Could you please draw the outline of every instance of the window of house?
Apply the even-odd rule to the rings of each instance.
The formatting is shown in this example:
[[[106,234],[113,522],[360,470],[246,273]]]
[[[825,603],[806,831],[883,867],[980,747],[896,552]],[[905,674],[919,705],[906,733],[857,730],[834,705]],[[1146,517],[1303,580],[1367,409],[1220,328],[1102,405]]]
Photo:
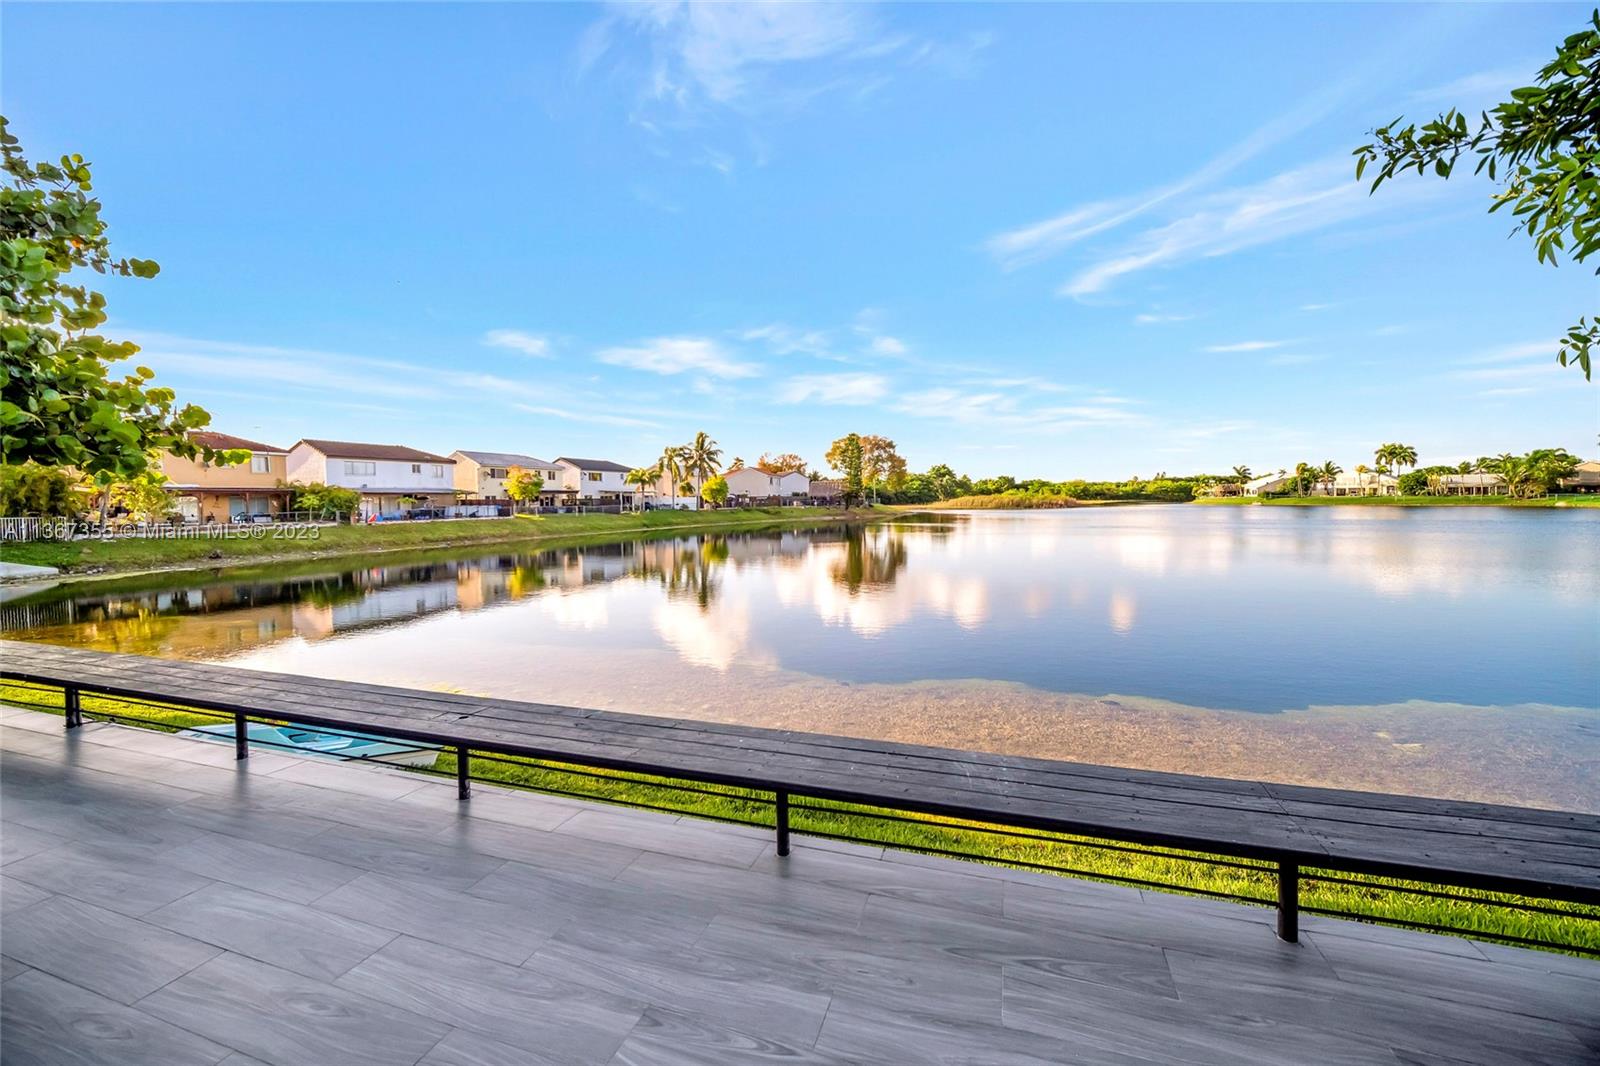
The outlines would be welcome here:
[[[270,472],[270,457],[265,455],[260,455],[252,454],[250,460],[250,469],[252,473],[262,474]]]
[[[505,479],[509,474],[509,468],[490,468],[487,475],[492,479]]]
[[[434,478],[440,478],[444,476],[445,469],[442,464],[432,464],[430,467],[430,475]]]
[[[599,472],[589,472],[586,476],[589,481],[594,482],[598,482],[602,480],[602,474]]]
[[[411,466],[411,473],[416,474],[421,474],[421,464],[413,463]]]
[[[344,461],[344,473],[349,476],[375,475],[376,471],[376,463],[371,461],[348,461]]]

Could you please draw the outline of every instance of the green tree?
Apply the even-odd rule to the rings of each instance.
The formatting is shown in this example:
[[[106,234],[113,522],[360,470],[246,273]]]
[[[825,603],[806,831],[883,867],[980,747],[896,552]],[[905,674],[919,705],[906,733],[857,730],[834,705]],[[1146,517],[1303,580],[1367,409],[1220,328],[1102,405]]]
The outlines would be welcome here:
[[[1355,150],[1357,180],[1375,163],[1377,173],[1370,190],[1375,192],[1385,181],[1409,170],[1448,179],[1463,156],[1476,157],[1474,172],[1504,182],[1488,208],[1491,213],[1507,207],[1533,242],[1538,260],[1555,265],[1563,253],[1579,264],[1600,249],[1600,9],[1593,12],[1585,29],[1566,37],[1553,59],[1536,73],[1536,84],[1512,90],[1509,97],[1474,123],[1455,108],[1420,126],[1400,118],[1373,131],[1374,141]],[[1559,342],[1558,359],[1563,367],[1575,362],[1591,380],[1591,349],[1600,338],[1600,317],[1582,316]]]
[[[0,512],[7,516],[76,517],[83,512],[86,502],[76,478],[61,468],[28,463],[0,467]]]
[[[675,510],[679,484],[684,476],[684,450],[683,446],[674,445],[666,447],[653,468],[655,478],[664,479],[669,483],[671,495],[671,505]]]
[[[657,476],[654,471],[648,468],[634,468],[627,473],[624,478],[626,484],[633,486],[635,492],[636,508],[642,510],[643,506],[643,498],[646,487],[655,481]]]
[[[694,479],[694,495],[698,496],[705,480],[719,472],[722,453],[716,442],[705,431],[700,431],[682,451],[683,471]]]
[[[504,482],[506,494],[517,504],[517,509],[521,510],[531,501],[536,501],[544,485],[543,477],[533,471],[514,465],[508,472]]]
[[[179,407],[171,389],[150,385],[154,372],[141,366],[119,380],[112,377],[108,365],[136,354],[138,345],[110,340],[93,331],[107,320],[105,297],[80,285],[69,284],[66,275],[78,267],[130,277],[153,278],[160,268],[154,261],[112,256],[99,201],[91,197],[91,171],[80,155],[63,156],[58,164],[30,164],[0,115],[0,149],[5,177],[0,187],[0,313],[0,462],[74,467],[86,474],[124,482],[150,469],[152,453],[159,450],[221,463],[227,458],[189,439],[189,432],[209,424],[209,414],[192,404]]]
[[[168,479],[156,469],[148,469],[132,477],[116,483],[110,487],[110,500],[115,505],[125,508],[134,520],[144,523],[159,522],[173,512],[172,499],[166,487]]]
[[[726,501],[731,490],[725,477],[718,474],[711,477],[701,488],[702,497],[714,507],[720,508]]]
[[[348,520],[360,506],[361,495],[358,490],[317,483],[287,485],[291,490],[291,510],[309,513],[323,519]]]
[[[842,496],[843,502],[847,507],[859,504],[864,496],[864,459],[863,438],[858,434],[853,433],[834,442],[826,456],[826,461],[843,476]]]
[[[1332,495],[1333,486],[1339,475],[1343,473],[1343,469],[1335,461],[1330,459],[1324,462],[1317,472],[1318,479],[1324,486],[1328,494]]]

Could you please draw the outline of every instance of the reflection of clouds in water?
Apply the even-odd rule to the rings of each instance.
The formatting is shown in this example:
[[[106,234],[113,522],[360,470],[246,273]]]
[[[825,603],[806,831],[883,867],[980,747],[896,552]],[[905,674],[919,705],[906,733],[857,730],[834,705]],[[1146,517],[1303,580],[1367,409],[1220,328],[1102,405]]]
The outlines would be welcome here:
[[[1159,575],[1167,571],[1173,551],[1174,538],[1168,534],[1156,533],[1122,534],[1115,542],[1117,556],[1124,568]]]
[[[655,630],[684,662],[725,672],[736,662],[748,666],[774,666],[771,656],[746,653],[750,630],[749,614],[745,603],[725,603],[720,611],[706,611],[689,602],[669,600],[655,606],[652,615]]]
[[[1132,594],[1122,590],[1113,590],[1109,600],[1108,609],[1111,628],[1118,633],[1125,634],[1131,631],[1135,624],[1137,611],[1136,599]]]
[[[776,599],[786,607],[811,607],[826,625],[842,625],[862,636],[875,637],[912,620],[922,611],[949,618],[966,629],[979,629],[990,617],[989,584],[982,576],[955,576],[933,569],[921,570],[914,579],[880,580],[853,586],[841,578],[850,561],[850,548],[844,544],[816,545],[800,564],[770,573],[770,580]],[[880,545],[869,544],[867,551],[882,550]],[[913,542],[923,538],[906,537]]]
[[[537,597],[534,601],[560,628],[571,631],[594,631],[605,629],[610,621],[608,603],[600,588],[570,592],[551,590]]]

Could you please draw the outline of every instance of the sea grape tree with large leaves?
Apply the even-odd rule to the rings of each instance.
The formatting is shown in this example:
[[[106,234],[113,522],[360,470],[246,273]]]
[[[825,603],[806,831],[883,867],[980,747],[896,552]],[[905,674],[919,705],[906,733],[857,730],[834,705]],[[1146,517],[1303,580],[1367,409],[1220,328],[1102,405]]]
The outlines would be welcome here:
[[[1600,249],[1600,11],[1594,11],[1588,27],[1564,39],[1554,59],[1538,72],[1535,85],[1511,90],[1511,99],[1482,114],[1475,124],[1455,108],[1420,126],[1400,118],[1373,131],[1374,141],[1355,150],[1358,181],[1370,164],[1377,169],[1372,192],[1389,179],[1410,170],[1448,178],[1463,157],[1476,157],[1475,172],[1503,182],[1489,209],[1491,213],[1507,207],[1534,243],[1539,261],[1555,265],[1563,254],[1579,264]],[[1558,361],[1563,365],[1576,364],[1591,378],[1591,349],[1600,343],[1600,316],[1581,316],[1559,341]]]
[[[195,405],[178,406],[172,389],[152,385],[153,371],[141,366],[118,378],[109,365],[135,355],[139,346],[95,333],[107,319],[104,296],[66,278],[73,269],[86,267],[100,273],[151,279],[160,269],[154,261],[112,256],[99,201],[91,196],[91,169],[79,155],[63,156],[58,164],[30,163],[0,115],[4,179],[0,186],[0,460],[7,464],[32,462],[51,467],[69,466],[105,482],[135,478],[150,468],[152,453],[159,450],[223,463],[236,459],[231,453],[214,451],[188,439],[189,432],[206,426],[211,416]]]

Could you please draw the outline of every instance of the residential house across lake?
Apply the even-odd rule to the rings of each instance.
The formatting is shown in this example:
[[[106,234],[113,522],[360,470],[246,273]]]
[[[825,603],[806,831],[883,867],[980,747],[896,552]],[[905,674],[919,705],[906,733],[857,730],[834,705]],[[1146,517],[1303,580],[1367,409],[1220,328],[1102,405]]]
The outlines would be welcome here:
[[[583,505],[626,505],[630,503],[635,490],[624,480],[633,467],[608,460],[567,457],[557,457],[555,467],[561,471],[561,485],[576,494],[574,502]]]
[[[577,492],[564,484],[565,469],[556,463],[520,453],[456,450],[450,454],[456,465],[454,469],[454,487],[458,494],[470,499],[509,500],[506,483],[513,469],[522,469],[539,477],[543,482],[537,501],[538,506],[553,506],[575,502]]]
[[[159,459],[159,471],[168,478],[167,489],[173,496],[173,508],[188,522],[229,522],[253,515],[272,515],[288,508],[290,490],[282,485],[287,479],[287,451],[280,447],[219,432],[199,431],[189,435],[194,442],[217,450],[241,450],[249,452],[249,459],[242,463],[223,466],[207,462],[200,458],[189,459],[162,452]]]
[[[1561,492],[1600,492],[1600,461],[1591,461],[1578,462],[1572,475],[1559,481],[1558,486]]]
[[[797,472],[783,473],[770,473],[757,467],[743,467],[726,472],[724,476],[729,486],[729,500],[763,500],[775,498],[798,501],[803,501],[811,495],[811,480],[803,473]]]
[[[288,480],[301,484],[318,483],[358,490],[362,495],[358,514],[361,519],[398,515],[415,508],[442,508],[452,505],[455,499],[454,468],[456,460],[402,445],[303,439],[288,450]]]
[[[1399,491],[1399,479],[1390,474],[1372,471],[1341,473],[1330,482],[1319,482],[1311,485],[1312,493],[1318,495],[1347,496],[1373,496],[1396,495]]]

